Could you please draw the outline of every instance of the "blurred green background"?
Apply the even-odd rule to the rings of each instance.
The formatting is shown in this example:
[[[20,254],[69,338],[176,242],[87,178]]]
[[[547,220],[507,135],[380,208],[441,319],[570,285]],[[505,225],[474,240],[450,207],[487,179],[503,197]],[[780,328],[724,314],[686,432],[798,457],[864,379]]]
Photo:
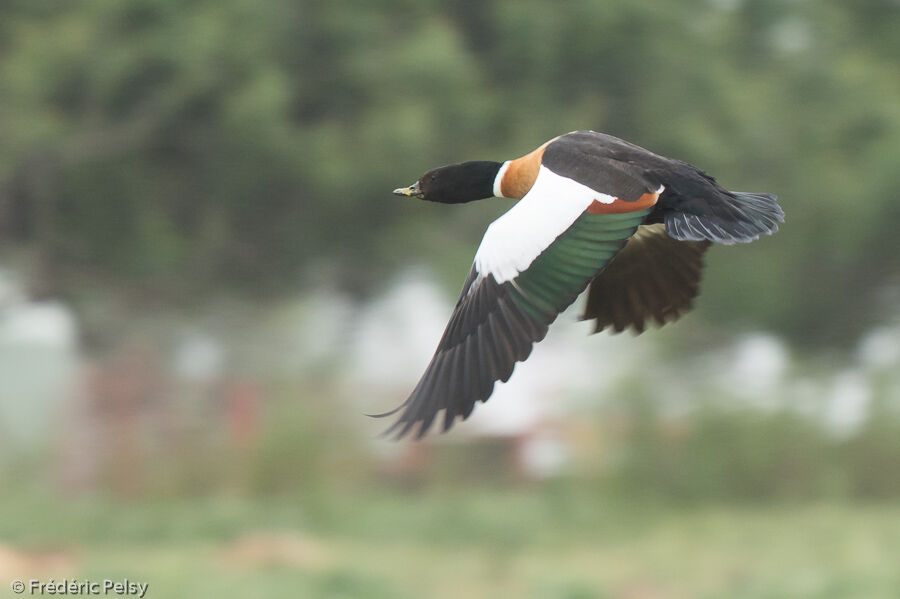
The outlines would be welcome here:
[[[900,4],[894,0],[465,1],[0,0],[0,589],[15,579],[127,579],[150,583],[147,597],[525,597],[558,599],[781,598],[900,597],[900,200]],[[449,435],[396,444],[377,438],[383,424],[362,415],[391,408],[406,397],[432,352],[482,233],[508,200],[447,207],[398,199],[389,193],[434,166],[465,160],[514,158],[563,132],[590,127],[698,165],[731,189],[778,193],[788,218],[780,233],[747,246],[712,249],[698,308],[680,322],[638,337],[593,335],[572,309],[492,399]]]

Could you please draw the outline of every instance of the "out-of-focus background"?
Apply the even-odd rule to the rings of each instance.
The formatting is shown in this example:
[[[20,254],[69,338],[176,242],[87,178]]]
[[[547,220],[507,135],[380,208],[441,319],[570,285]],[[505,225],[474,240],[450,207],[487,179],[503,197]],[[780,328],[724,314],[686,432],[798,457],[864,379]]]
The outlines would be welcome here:
[[[900,276],[900,4],[894,0],[480,1],[2,0],[0,15],[0,581],[122,578],[151,584],[147,597],[268,597],[644,599],[895,598],[900,595]],[[503,199],[451,207],[404,200],[389,194],[434,166],[463,160],[515,158],[562,132],[591,127],[699,165],[732,189],[778,193],[788,217],[779,234],[746,246],[713,248],[697,309],[676,324],[639,336],[591,335],[572,308],[495,396],[449,435],[394,444],[376,437],[385,423],[362,415],[392,408],[406,397],[432,353],[485,226],[511,204]]]

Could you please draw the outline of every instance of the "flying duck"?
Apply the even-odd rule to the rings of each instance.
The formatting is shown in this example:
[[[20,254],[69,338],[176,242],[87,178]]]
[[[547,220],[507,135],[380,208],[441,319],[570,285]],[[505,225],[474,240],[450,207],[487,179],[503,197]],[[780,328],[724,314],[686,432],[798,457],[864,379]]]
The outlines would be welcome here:
[[[477,401],[487,401],[496,381],[508,381],[516,362],[524,361],[556,317],[589,287],[583,319],[595,321],[594,332],[609,328],[619,333],[629,327],[640,334],[651,319],[661,326],[685,313],[698,293],[704,254],[712,242],[727,244],[749,242],[775,232],[785,216],[774,194],[727,191],[708,175],[690,164],[660,155],[613,136],[592,131],[576,131],[554,138],[522,157],[504,162],[473,161],[441,167],[427,172],[412,186],[395,190],[394,194],[453,205],[496,196],[520,200],[487,228],[457,302],[432,360],[405,403],[379,417],[401,414],[385,434],[403,437],[417,426],[416,437],[423,437],[443,409],[442,430],[447,431],[458,417],[468,419]]]

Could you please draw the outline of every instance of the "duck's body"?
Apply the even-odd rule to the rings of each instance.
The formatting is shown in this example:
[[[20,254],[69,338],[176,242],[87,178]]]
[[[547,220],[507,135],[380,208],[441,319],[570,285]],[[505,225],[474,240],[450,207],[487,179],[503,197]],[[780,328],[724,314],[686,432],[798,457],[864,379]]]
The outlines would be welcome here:
[[[664,325],[689,309],[698,291],[704,253],[712,241],[725,244],[748,242],[775,231],[784,216],[773,195],[731,192],[718,185],[715,180],[689,164],[658,155],[612,136],[591,131],[576,131],[553,139],[520,158],[504,162],[470,162],[431,170],[412,186],[394,193],[451,204],[496,196],[521,200],[488,227],[452,315],[432,361],[408,399],[389,415],[403,410],[390,431],[402,437],[421,422],[417,436],[425,434],[440,410],[444,409],[443,430],[448,430],[458,415],[467,419],[477,401],[487,401],[497,380],[507,381],[516,362],[526,360],[534,343],[543,339],[551,322],[590,285],[584,318],[596,320],[595,332],[611,326],[618,332],[630,326],[640,333],[649,317]]]

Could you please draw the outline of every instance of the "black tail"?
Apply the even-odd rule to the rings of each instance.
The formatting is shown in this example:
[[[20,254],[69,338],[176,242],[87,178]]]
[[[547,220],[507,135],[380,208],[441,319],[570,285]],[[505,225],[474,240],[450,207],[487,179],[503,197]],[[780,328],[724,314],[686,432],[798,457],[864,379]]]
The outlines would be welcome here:
[[[684,206],[682,210],[669,210],[664,213],[664,220],[667,234],[676,239],[690,241],[708,240],[725,244],[743,243],[756,240],[762,235],[768,235],[778,231],[778,223],[784,222],[784,212],[777,202],[777,197],[772,194],[737,192],[730,191],[718,194],[720,201],[710,202],[699,202],[695,200]]]

